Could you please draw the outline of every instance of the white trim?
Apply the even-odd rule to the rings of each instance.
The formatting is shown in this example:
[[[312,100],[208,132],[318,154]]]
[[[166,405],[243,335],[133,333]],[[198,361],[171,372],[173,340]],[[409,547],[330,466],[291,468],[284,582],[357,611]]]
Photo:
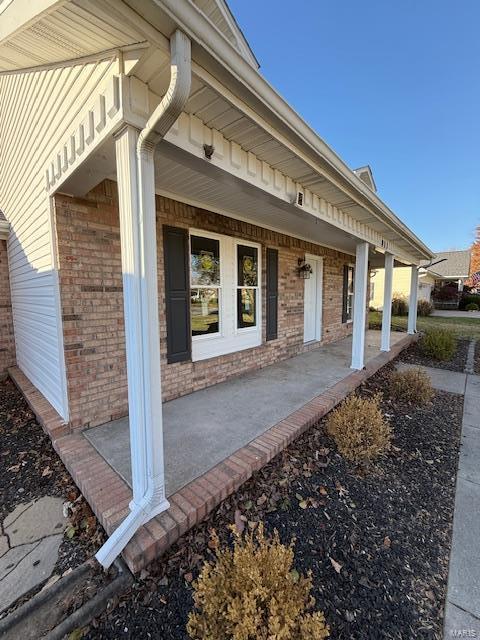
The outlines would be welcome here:
[[[229,210],[207,204],[201,201],[185,197],[173,192],[156,188],[155,193],[160,196],[171,199],[181,203],[225,216],[236,220],[254,225],[260,228],[268,230],[316,245],[317,246],[337,251],[346,255],[354,257],[354,254],[347,250],[340,247],[322,243],[321,244],[305,236],[291,233],[274,226],[262,223],[253,219],[229,211]]]
[[[305,261],[308,263],[314,263],[316,271],[315,312],[315,335],[313,339],[305,339],[305,305],[306,299],[305,292],[307,284],[307,278],[304,282],[304,344],[315,341],[319,342],[322,340],[323,330],[323,289],[324,261],[323,256],[319,256],[309,253],[305,253]]]
[[[214,334],[206,334],[202,336],[192,336],[192,362],[198,361],[232,353],[262,345],[262,297],[261,293],[262,283],[262,245],[225,234],[219,234],[196,228],[189,228],[189,252],[190,250],[190,236],[198,236],[219,240],[220,259],[219,332]],[[256,328],[237,328],[237,321],[237,255],[237,245],[251,246],[257,249],[258,273],[257,299],[256,306]],[[191,284],[191,273],[190,276],[190,285],[193,290],[197,287]]]

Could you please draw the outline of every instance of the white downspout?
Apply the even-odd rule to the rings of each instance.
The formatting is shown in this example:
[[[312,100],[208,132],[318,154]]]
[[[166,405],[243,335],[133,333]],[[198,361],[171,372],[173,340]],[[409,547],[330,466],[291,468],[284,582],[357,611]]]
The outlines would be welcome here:
[[[136,355],[137,366],[134,374],[140,378],[128,381],[129,395],[134,390],[142,396],[128,406],[136,408],[129,421],[135,421],[137,430],[133,432],[134,440],[132,444],[132,479],[133,499],[130,505],[131,512],[108,539],[95,556],[105,568],[110,566],[136,532],[139,527],[169,507],[164,488],[163,439],[160,372],[160,350],[158,328],[149,326],[148,318],[158,318],[156,243],[154,153],[156,144],[161,141],[182,112],[190,93],[191,81],[191,42],[184,33],[178,30],[170,38],[171,60],[171,77],[168,90],[140,133],[136,144],[136,188],[131,193],[138,216],[137,240],[138,258],[135,267],[140,283],[137,293],[138,302],[137,319],[141,327],[141,353]]]

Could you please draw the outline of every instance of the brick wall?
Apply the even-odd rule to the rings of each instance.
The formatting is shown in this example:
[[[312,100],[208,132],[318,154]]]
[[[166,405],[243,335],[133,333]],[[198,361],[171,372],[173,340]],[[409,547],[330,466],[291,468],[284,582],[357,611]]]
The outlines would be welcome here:
[[[6,240],[0,240],[0,378],[4,377],[8,367],[16,365],[15,347],[10,290],[7,249],[7,245]]]
[[[303,344],[303,285],[297,274],[298,258],[307,253],[324,256],[323,300],[323,344],[340,338],[351,333],[351,324],[341,324],[343,265],[352,261],[352,257],[336,251],[161,197],[157,197],[157,229],[159,292],[163,400],[169,400],[211,385],[256,368],[260,368],[318,346]],[[116,184],[106,181],[82,200],[61,196],[56,196],[56,219],[69,398],[72,427],[92,426],[127,413],[127,392],[125,362],[120,244]],[[265,326],[263,326],[263,344],[258,347],[202,361],[167,364],[162,231],[163,224],[216,232],[262,244],[263,266],[267,247],[277,248],[279,252],[279,289],[278,340],[265,342]],[[264,308],[266,295],[262,295]],[[265,319],[265,307],[261,316]]]

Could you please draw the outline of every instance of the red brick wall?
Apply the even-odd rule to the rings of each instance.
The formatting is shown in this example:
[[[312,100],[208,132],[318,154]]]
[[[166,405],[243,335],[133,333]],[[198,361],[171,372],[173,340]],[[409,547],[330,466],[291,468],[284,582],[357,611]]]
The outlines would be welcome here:
[[[323,344],[350,334],[351,325],[341,324],[343,265],[353,260],[351,256],[259,227],[157,196],[157,232],[163,399],[169,400],[227,379],[253,369],[262,367],[318,346],[303,345],[303,285],[297,274],[298,258],[308,253],[324,257],[323,315]],[[120,246],[116,184],[106,181],[82,200],[61,196],[56,196],[56,220],[69,399],[72,427],[92,426],[127,413],[127,391],[125,365]],[[162,231],[162,224],[202,229],[253,241],[262,244],[263,266],[267,247],[277,248],[279,252],[279,294],[278,339],[254,348],[202,361],[167,364]]]
[[[0,240],[0,378],[6,374],[7,368],[16,364],[14,333],[13,327],[9,277],[8,265],[7,248],[6,240]]]

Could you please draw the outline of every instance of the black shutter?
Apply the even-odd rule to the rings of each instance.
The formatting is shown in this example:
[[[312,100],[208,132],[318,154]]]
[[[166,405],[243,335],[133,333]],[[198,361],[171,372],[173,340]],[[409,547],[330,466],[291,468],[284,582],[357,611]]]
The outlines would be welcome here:
[[[189,252],[188,233],[185,229],[163,225],[164,251],[165,290],[167,335],[167,363],[186,361],[191,360],[190,298],[189,273]]]
[[[266,294],[267,298],[266,311],[266,340],[272,340],[277,338],[278,328],[278,250],[267,248],[266,255]]]
[[[348,318],[347,317],[347,307],[348,285],[348,279],[349,269],[348,265],[344,265],[343,270],[343,290],[342,313],[342,323],[346,323]]]

